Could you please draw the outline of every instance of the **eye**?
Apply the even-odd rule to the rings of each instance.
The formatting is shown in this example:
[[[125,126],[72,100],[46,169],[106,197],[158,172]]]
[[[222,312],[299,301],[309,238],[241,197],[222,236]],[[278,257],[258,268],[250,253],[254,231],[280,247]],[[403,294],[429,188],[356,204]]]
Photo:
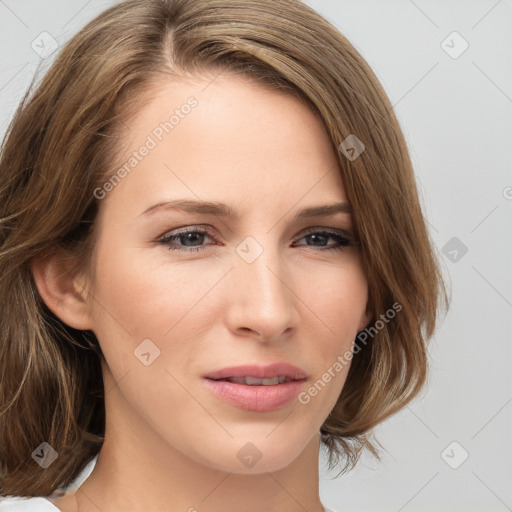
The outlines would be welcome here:
[[[165,235],[158,240],[159,244],[168,246],[169,250],[179,250],[184,252],[201,251],[207,247],[204,245],[205,237],[215,240],[214,235],[208,230],[203,228],[193,227]],[[313,245],[306,244],[306,247],[316,247],[319,251],[334,250],[340,250],[347,246],[355,245],[356,242],[344,231],[321,228],[310,228],[299,240],[306,240],[313,243]],[[329,245],[326,242],[332,238],[335,242]]]
[[[184,230],[173,234],[164,235],[158,242],[163,245],[167,245],[170,250],[180,250],[186,252],[199,251],[205,248],[201,244],[206,236],[213,238],[213,237],[208,230],[194,227],[196,228]],[[175,241],[180,242],[180,244],[176,245]],[[181,242],[185,245],[180,246]],[[186,247],[188,248],[181,248]]]
[[[354,245],[355,243],[344,231],[334,230],[329,230],[317,228],[312,228],[299,240],[308,239],[320,245],[314,245],[311,247],[321,247],[320,251],[333,250],[340,250],[347,246]],[[332,245],[326,246],[327,241],[331,238],[336,242]]]

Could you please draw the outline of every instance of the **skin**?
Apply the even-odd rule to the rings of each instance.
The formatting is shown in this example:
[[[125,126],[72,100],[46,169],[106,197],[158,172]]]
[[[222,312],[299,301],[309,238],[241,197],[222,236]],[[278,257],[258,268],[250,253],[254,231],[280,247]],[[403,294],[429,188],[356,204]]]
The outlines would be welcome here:
[[[100,203],[99,236],[93,257],[95,280],[85,273],[73,276],[61,270],[66,263],[58,255],[37,262],[32,269],[41,294],[52,311],[73,328],[94,330],[106,358],[102,365],[106,392],[106,439],[94,471],[76,493],[51,500],[62,510],[88,512],[155,510],[215,512],[286,512],[323,511],[318,491],[319,429],[335,404],[346,379],[349,363],[306,405],[296,401],[270,412],[245,411],[221,401],[205,387],[201,375],[227,366],[285,361],[306,370],[305,391],[352,345],[358,330],[367,326],[367,285],[357,244],[327,251],[323,247],[339,245],[336,238],[306,236],[306,228],[342,230],[353,236],[353,220],[350,212],[295,221],[293,215],[305,207],[347,200],[334,150],[320,120],[297,99],[238,76],[221,75],[215,79],[160,84],[135,117],[128,120],[122,163],[144,143],[149,133],[192,95],[199,103]],[[240,213],[239,220],[176,210],[156,210],[149,216],[140,213],[159,201],[179,198],[225,202]],[[191,243],[184,236],[171,244],[182,251],[157,243],[158,238],[182,228],[209,227],[214,237],[198,235]],[[160,349],[160,355],[147,367],[134,354],[134,350],[147,337]],[[235,250],[248,237],[253,237],[264,250],[250,265]],[[249,442],[256,446],[262,457],[251,469],[242,464],[236,453]]]

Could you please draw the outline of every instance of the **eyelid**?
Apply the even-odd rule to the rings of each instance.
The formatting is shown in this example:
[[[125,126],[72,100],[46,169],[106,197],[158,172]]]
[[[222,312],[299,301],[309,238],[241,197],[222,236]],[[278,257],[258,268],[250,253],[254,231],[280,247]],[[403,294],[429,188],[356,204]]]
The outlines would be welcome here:
[[[167,237],[171,237],[177,236],[181,234],[185,234],[189,232],[201,231],[205,231],[212,239],[216,239],[215,233],[213,231],[210,227],[203,225],[200,224],[196,225],[189,225],[178,228],[172,229],[173,230],[168,230],[161,235],[157,237],[157,242]]]
[[[311,233],[315,233],[319,231],[341,235],[351,241],[355,241],[355,237],[348,231],[344,229],[340,228],[332,228],[319,226],[316,226],[305,229],[307,230],[301,232],[301,238]]]

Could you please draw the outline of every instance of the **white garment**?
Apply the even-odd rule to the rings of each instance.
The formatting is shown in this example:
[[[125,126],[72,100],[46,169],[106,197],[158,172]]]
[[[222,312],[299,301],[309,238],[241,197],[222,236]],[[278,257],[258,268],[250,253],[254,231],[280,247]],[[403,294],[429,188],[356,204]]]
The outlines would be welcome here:
[[[59,509],[48,500],[44,498],[40,497],[28,498],[10,497],[0,501],[0,512],[59,512]],[[324,507],[326,512],[337,512],[332,509]]]
[[[59,510],[55,505],[45,498],[41,497],[24,498],[18,497],[10,497],[3,499],[0,503],[0,512],[58,512]]]
[[[0,498],[0,512],[61,512],[51,501],[43,497],[33,497],[29,498],[17,496],[9,496],[5,498]],[[97,454],[84,468],[75,480],[69,485],[61,490],[66,493],[74,490],[80,486],[89,476],[94,468],[98,458]]]

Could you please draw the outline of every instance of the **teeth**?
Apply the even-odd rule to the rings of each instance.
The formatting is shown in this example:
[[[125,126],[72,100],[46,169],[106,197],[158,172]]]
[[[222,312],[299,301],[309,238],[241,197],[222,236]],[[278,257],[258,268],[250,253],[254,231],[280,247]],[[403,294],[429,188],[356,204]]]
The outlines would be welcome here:
[[[277,376],[273,378],[267,378],[263,379],[248,376],[244,377],[234,377],[226,379],[231,382],[248,385],[274,385],[281,384],[289,380],[286,376]]]

